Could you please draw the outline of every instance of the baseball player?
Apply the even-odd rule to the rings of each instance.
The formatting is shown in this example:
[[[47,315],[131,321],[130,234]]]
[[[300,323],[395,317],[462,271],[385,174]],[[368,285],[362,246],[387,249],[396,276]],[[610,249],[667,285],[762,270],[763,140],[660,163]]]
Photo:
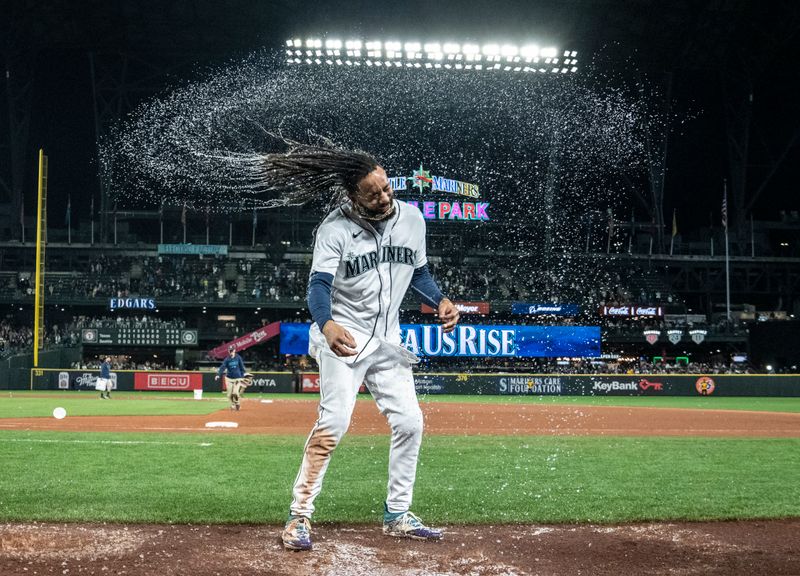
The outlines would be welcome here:
[[[323,191],[334,182],[341,195],[316,232],[307,301],[314,322],[310,330],[309,353],[316,359],[320,370],[320,393],[319,416],[306,443],[301,466],[294,484],[290,515],[281,537],[286,548],[292,550],[312,549],[310,520],[332,453],[349,426],[359,387],[365,382],[381,412],[387,417],[391,430],[388,493],[384,506],[383,534],[431,541],[441,539],[441,531],[425,526],[410,510],[423,425],[422,414],[417,400],[411,366],[419,360],[400,344],[399,307],[410,285],[421,300],[437,309],[445,333],[453,330],[460,316],[454,304],[442,295],[427,267],[424,218],[418,209],[395,199],[385,171],[374,159],[363,153],[324,148],[304,147],[285,155],[267,156],[268,176],[301,179],[312,191]]]
[[[97,380],[96,389],[100,391],[100,398],[110,399],[110,392],[112,384],[111,375],[111,357],[105,357],[100,367],[100,375]]]
[[[215,382],[225,373],[227,388],[227,397],[230,403],[230,410],[239,411],[241,397],[248,383],[252,381],[252,376],[246,372],[243,360],[241,356],[237,354],[235,346],[232,345],[228,347],[229,354],[222,362],[215,377]]]

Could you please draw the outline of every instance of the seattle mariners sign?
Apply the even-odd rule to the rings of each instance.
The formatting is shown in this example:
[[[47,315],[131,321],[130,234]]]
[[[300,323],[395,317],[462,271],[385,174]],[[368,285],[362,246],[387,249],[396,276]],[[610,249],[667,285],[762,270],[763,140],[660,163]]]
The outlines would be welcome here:
[[[418,169],[414,170],[411,176],[390,177],[389,180],[394,191],[420,195],[427,193],[436,193],[453,194],[475,200],[481,199],[481,194],[478,184],[461,181],[434,175],[421,164]],[[463,202],[453,201],[426,201],[406,200],[409,204],[419,208],[426,220],[456,220],[489,221],[488,202],[467,201]]]
[[[441,176],[431,175],[430,171],[424,169],[421,163],[419,169],[413,171],[411,176],[389,178],[392,188],[396,191],[408,191],[408,182],[411,181],[411,188],[415,188],[421,194],[428,190],[432,192],[441,192],[465,196],[476,199],[481,197],[478,184],[471,183],[445,178]]]

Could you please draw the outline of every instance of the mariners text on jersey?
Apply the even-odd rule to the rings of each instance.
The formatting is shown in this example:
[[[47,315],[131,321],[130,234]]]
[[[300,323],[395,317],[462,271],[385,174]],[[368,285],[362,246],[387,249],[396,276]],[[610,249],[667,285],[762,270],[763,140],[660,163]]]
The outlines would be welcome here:
[[[377,251],[371,251],[371,252],[359,255],[348,255],[348,259],[345,262],[345,278],[353,278],[375,268],[379,264]],[[381,247],[380,263],[394,263],[415,266],[415,252],[410,248],[403,246],[396,246],[389,245]]]

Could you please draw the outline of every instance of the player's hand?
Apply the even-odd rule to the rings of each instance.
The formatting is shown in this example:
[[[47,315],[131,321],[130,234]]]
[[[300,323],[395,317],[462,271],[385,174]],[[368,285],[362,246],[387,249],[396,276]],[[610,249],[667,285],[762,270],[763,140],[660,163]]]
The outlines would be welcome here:
[[[322,331],[331,350],[338,356],[352,356],[358,353],[356,349],[357,345],[353,337],[345,328],[331,320],[330,320],[323,326]]]
[[[214,379],[216,381],[220,380],[219,379],[219,375],[216,375]]]
[[[460,314],[457,308],[449,299],[443,298],[439,304],[438,309],[438,316],[439,320],[443,325],[443,333],[449,333],[453,331],[460,318]]]

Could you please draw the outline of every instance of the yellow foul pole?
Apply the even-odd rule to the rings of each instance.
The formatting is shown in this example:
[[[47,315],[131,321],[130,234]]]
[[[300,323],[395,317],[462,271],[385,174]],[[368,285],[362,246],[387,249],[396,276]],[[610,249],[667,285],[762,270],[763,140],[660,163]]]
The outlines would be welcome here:
[[[37,204],[36,262],[35,283],[34,340],[33,360],[35,368],[39,366],[39,351],[43,347],[44,335],[44,281],[45,249],[47,237],[47,202],[48,158],[40,148],[39,153],[39,165]]]

